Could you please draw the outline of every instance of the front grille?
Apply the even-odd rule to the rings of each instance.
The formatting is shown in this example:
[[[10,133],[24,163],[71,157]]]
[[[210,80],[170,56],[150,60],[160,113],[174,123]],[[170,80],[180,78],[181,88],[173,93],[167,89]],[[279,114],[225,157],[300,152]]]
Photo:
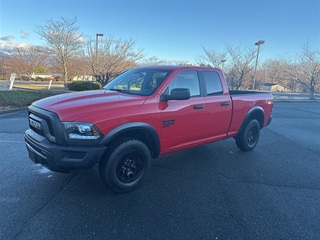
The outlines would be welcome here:
[[[43,129],[43,127],[40,120],[39,122],[38,120],[34,118],[29,115],[29,127],[34,131],[40,135],[44,136]]]
[[[47,124],[49,129],[50,135],[55,136],[55,135],[52,124],[50,120],[51,119],[44,118]]]
[[[46,129],[50,134],[51,136],[55,136],[52,124],[49,118],[46,117],[41,115],[37,115],[36,113],[30,113],[29,111],[29,124],[30,128],[39,134],[45,136],[46,132],[45,133]]]
[[[38,134],[45,137],[46,138],[51,142],[56,142],[55,136],[56,136],[53,124],[54,124],[53,121],[52,117],[41,114],[35,111],[30,111],[30,109],[28,113],[29,117],[29,125],[30,129],[31,129]]]

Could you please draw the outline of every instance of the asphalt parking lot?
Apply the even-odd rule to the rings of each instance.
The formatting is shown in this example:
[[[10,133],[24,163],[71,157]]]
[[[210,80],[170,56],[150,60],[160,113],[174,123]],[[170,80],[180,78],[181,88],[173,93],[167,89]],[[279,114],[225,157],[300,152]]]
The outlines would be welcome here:
[[[231,138],[227,140],[164,156],[154,160],[146,183],[135,191],[125,194],[115,194],[106,188],[100,180],[96,168],[64,174],[50,172],[41,166],[34,164],[29,160],[23,137],[24,132],[28,127],[26,110],[22,110],[0,114],[0,239],[162,239],[320,239],[320,106],[320,102],[275,102],[272,125],[262,130],[258,146],[251,152],[240,152]]]

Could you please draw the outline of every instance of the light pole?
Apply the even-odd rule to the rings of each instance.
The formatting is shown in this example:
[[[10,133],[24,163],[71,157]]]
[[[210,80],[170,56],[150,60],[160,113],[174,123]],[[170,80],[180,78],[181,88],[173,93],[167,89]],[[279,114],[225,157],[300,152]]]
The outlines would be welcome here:
[[[96,40],[95,53],[96,57],[97,56],[98,46],[98,37],[101,36],[105,36],[101,33],[97,33],[96,36]]]
[[[254,71],[253,78],[253,85],[252,89],[255,90],[255,76],[258,62],[258,58],[260,49],[260,45],[265,43],[265,42],[264,40],[260,40],[254,44],[257,46],[258,46],[256,59]]]
[[[224,70],[224,64],[226,61],[224,58],[222,61],[221,59],[222,66],[222,70]]]

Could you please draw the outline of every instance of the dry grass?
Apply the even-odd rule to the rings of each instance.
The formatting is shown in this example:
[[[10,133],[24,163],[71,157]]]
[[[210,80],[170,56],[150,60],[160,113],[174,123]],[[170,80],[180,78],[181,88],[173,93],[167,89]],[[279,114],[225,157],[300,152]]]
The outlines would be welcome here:
[[[49,83],[44,85],[45,84],[38,84],[30,82],[31,83],[23,84],[18,84],[20,83],[14,84],[13,88],[17,89],[21,89],[38,90],[48,90]],[[64,84],[62,82],[61,84],[57,84],[51,85],[50,90],[65,90]]]

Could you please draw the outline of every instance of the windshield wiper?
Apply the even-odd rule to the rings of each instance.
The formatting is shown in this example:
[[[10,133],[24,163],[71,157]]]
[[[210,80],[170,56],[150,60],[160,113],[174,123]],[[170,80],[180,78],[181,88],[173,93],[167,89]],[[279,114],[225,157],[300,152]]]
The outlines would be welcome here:
[[[120,89],[110,88],[111,89],[106,89],[112,91],[117,91],[123,93],[131,94],[133,93],[129,90]]]

